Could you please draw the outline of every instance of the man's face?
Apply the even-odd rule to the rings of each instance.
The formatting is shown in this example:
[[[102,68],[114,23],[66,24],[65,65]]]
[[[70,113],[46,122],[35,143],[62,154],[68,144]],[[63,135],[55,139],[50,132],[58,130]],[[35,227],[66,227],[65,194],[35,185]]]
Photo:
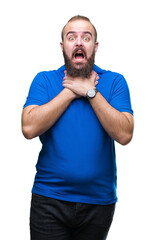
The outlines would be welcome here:
[[[63,53],[65,61],[67,72],[70,76],[75,77],[89,77],[90,74],[93,68],[94,63],[95,53],[98,47],[98,43],[96,42],[95,44],[95,34],[93,26],[87,21],[83,20],[75,20],[70,22],[66,25],[66,26],[63,33],[63,41],[61,44],[61,46]]]

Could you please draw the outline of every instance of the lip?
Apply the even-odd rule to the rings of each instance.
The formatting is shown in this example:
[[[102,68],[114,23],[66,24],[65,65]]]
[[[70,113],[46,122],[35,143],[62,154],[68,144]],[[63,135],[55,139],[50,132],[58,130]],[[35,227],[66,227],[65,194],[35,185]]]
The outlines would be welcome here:
[[[85,50],[82,48],[77,48],[73,51],[72,58],[73,59],[75,63],[82,63],[86,62],[87,57],[86,54]],[[83,57],[80,56],[79,58],[78,56],[76,57],[74,56],[78,53],[82,53],[83,55]]]
[[[83,57],[77,57],[75,58],[74,56],[73,61],[77,63],[82,63],[86,62],[86,58],[85,57],[81,58]]]
[[[74,62],[77,63],[82,63],[86,62],[85,58],[74,58]]]
[[[87,58],[85,50],[82,48],[77,48],[73,51],[72,55],[72,58],[75,58],[76,53],[82,53],[83,55],[84,60],[86,58]]]

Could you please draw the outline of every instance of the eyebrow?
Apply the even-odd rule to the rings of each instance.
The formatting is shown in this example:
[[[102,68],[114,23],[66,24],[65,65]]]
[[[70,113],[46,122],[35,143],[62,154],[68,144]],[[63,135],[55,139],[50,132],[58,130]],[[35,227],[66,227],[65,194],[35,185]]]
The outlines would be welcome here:
[[[75,34],[76,32],[76,34],[80,32],[70,31],[65,35],[68,36],[70,34]],[[80,33],[87,34],[91,35],[92,38],[92,33],[88,31],[85,31]]]

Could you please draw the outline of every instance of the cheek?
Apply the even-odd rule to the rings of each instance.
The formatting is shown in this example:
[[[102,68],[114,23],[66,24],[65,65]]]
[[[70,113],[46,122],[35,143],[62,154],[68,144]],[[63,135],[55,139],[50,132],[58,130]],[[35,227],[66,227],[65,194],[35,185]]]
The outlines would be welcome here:
[[[87,50],[87,56],[88,58],[92,56],[94,49],[93,47],[89,48]]]
[[[64,50],[68,57],[71,58],[72,54],[72,46],[66,45],[64,45]]]

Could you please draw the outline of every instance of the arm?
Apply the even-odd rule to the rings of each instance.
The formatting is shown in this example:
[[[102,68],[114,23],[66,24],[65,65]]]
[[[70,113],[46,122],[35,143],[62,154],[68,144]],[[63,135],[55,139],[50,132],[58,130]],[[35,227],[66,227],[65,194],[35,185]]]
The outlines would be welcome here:
[[[131,114],[127,112],[120,112],[111,106],[102,95],[98,92],[94,98],[93,99],[89,99],[89,101],[97,116],[101,124],[110,136],[112,138],[118,142],[123,145],[125,145],[129,143],[132,137],[133,131],[133,118]],[[95,88],[95,83],[96,73],[92,72],[90,79],[71,79],[66,75],[64,79],[63,86],[68,88],[77,94],[85,97],[86,95],[87,90],[94,88]]]
[[[23,110],[22,115],[22,130],[23,134],[27,139],[31,139],[40,135],[47,131],[57,120],[63,113],[70,104],[72,101],[74,99],[78,96],[70,90],[68,89],[63,89],[56,97],[49,102],[45,104],[40,106],[36,105],[32,105],[28,106]]]
[[[123,145],[125,145],[129,143],[132,137],[133,131],[133,118],[131,114],[127,112],[120,112],[111,106],[102,95],[98,92],[94,98],[93,99],[89,99],[89,101],[95,112],[100,122],[103,127],[107,132],[110,136],[112,138],[118,142]]]

